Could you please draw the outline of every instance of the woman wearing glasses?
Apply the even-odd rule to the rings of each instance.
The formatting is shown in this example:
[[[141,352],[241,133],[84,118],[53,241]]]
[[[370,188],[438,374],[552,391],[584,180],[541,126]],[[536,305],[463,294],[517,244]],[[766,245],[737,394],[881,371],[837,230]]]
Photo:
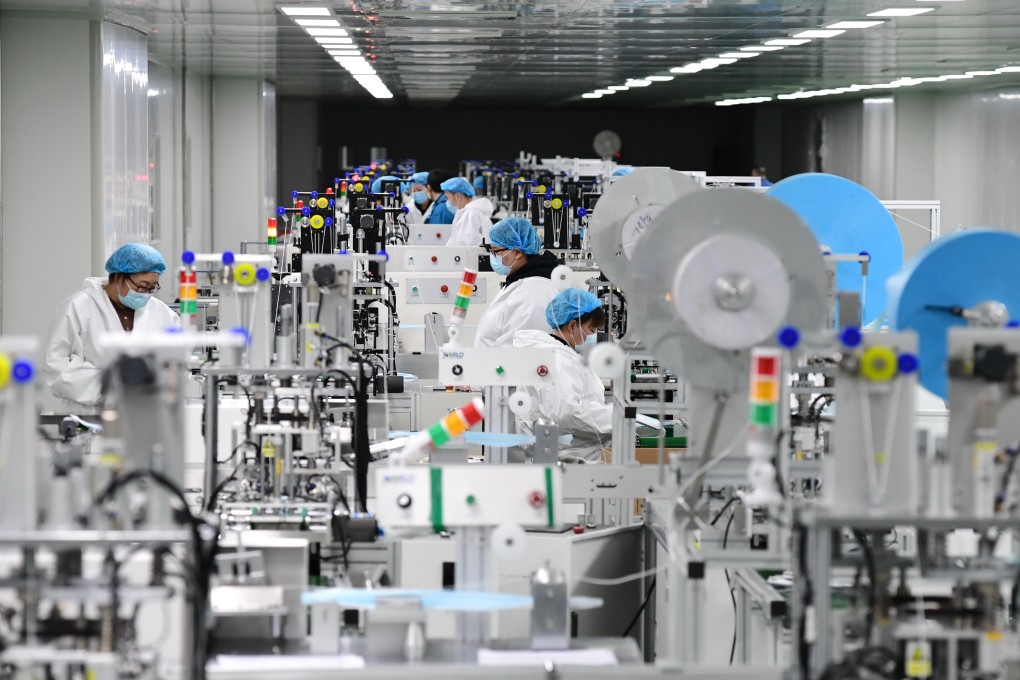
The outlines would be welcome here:
[[[81,290],[65,300],[47,346],[45,377],[53,395],[64,402],[67,413],[95,413],[101,398],[101,357],[98,347],[98,338],[106,333],[137,332],[141,333],[162,332],[178,324],[178,316],[153,294],[160,290],[159,277],[166,269],[164,259],[157,250],[145,244],[131,243],[118,248],[106,262],[107,278],[87,278]]]

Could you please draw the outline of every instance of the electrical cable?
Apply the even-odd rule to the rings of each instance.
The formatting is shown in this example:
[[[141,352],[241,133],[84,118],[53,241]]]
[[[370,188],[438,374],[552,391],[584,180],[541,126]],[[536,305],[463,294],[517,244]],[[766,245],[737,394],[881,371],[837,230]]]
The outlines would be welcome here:
[[[724,569],[728,587],[733,606],[734,622],[734,628],[729,661],[729,665],[732,666],[735,658],[735,650],[737,639],[737,605],[728,569]],[[729,532],[736,515],[732,513],[725,528],[722,543],[722,550],[726,550]]]
[[[645,597],[641,605],[621,637],[628,637],[639,620],[641,615],[645,610],[656,587],[657,577],[653,577],[653,578]]]
[[[872,636],[876,611],[877,607],[877,579],[876,566],[873,552],[871,546],[863,532],[859,530],[854,530],[853,535],[860,545],[868,574],[869,582],[869,587],[868,596],[869,600],[868,607],[868,612],[866,616],[865,645],[870,645]]]

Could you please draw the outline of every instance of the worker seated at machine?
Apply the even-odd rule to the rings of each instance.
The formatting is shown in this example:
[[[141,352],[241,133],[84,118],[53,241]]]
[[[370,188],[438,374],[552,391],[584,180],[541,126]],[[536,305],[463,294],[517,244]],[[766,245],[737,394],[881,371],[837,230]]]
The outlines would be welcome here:
[[[494,206],[487,198],[476,196],[475,190],[467,180],[461,177],[454,177],[442,183],[441,187],[446,197],[448,206],[454,210],[452,235],[446,245],[451,246],[479,246],[489,239],[489,233],[492,227],[491,217],[494,211]]]
[[[532,434],[535,421],[541,419],[555,423],[563,434],[570,434],[573,438],[570,444],[560,449],[560,460],[571,462],[602,462],[612,426],[612,405],[605,403],[605,388],[601,380],[584,362],[580,352],[583,346],[595,344],[597,331],[606,324],[606,315],[598,298],[589,292],[576,289],[566,289],[555,296],[546,309],[546,318],[552,331],[521,330],[515,333],[513,343],[514,348],[552,348],[556,349],[555,384],[539,388],[525,388],[532,399],[531,411],[517,420],[518,433]]]
[[[542,242],[532,224],[524,218],[510,217],[493,225],[489,237],[491,244],[490,263],[495,273],[506,277],[505,285],[489,305],[478,324],[475,347],[497,347],[512,346],[514,333],[520,330],[536,330],[544,332],[546,325],[546,306],[558,292],[551,280],[552,271],[561,263],[551,252],[541,253]]]

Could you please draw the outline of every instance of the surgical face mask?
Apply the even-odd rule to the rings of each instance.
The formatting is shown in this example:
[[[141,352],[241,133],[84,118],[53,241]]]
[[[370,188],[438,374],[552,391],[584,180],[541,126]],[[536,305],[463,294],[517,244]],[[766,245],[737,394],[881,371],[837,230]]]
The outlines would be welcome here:
[[[455,215],[459,208],[448,200],[446,204],[450,212]]]
[[[145,307],[148,303],[152,296],[151,294],[145,294],[131,289],[129,283],[127,295],[120,295],[118,290],[118,297],[120,301],[124,306],[133,310],[139,310]]]
[[[412,195],[413,200],[415,204],[420,205],[424,204],[428,199],[427,194],[423,191],[415,191]]]
[[[503,262],[502,257],[490,253],[490,264],[494,272],[502,276],[508,276],[511,272],[513,264],[507,265]],[[514,262],[516,262],[515,258]]]
[[[581,353],[585,345],[595,345],[597,342],[597,333],[586,334],[580,323],[577,327],[582,339],[574,348],[576,352]]]

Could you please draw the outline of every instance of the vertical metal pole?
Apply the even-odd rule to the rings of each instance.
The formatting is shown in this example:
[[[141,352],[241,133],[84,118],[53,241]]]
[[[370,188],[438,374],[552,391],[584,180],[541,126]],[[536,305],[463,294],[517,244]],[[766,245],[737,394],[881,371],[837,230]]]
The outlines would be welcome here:
[[[659,592],[653,592],[650,596],[644,612],[644,618],[642,632],[642,640],[645,663],[654,663],[656,655],[655,641],[656,621],[656,600]],[[657,567],[657,554],[658,544],[654,532],[648,528],[649,512],[647,505],[645,509],[644,548],[644,568],[646,572]],[[644,592],[648,594],[652,580],[658,578],[652,574],[644,578]],[[656,590],[661,592],[659,588],[665,588],[665,576],[661,574],[657,577],[663,580],[663,585],[656,585]]]
[[[218,389],[219,377],[214,375],[206,375],[205,393],[204,397],[205,401],[204,423],[206,447],[206,459],[204,489],[205,506],[208,510],[213,508],[215,503],[215,491],[217,484],[218,432]]]
[[[488,591],[492,585],[490,581],[490,540],[488,529],[477,527],[467,527],[457,530],[457,543],[458,557],[455,574],[455,590],[460,591]],[[457,633],[459,642],[481,645],[487,642],[490,636],[490,612],[464,612],[457,615]]]

